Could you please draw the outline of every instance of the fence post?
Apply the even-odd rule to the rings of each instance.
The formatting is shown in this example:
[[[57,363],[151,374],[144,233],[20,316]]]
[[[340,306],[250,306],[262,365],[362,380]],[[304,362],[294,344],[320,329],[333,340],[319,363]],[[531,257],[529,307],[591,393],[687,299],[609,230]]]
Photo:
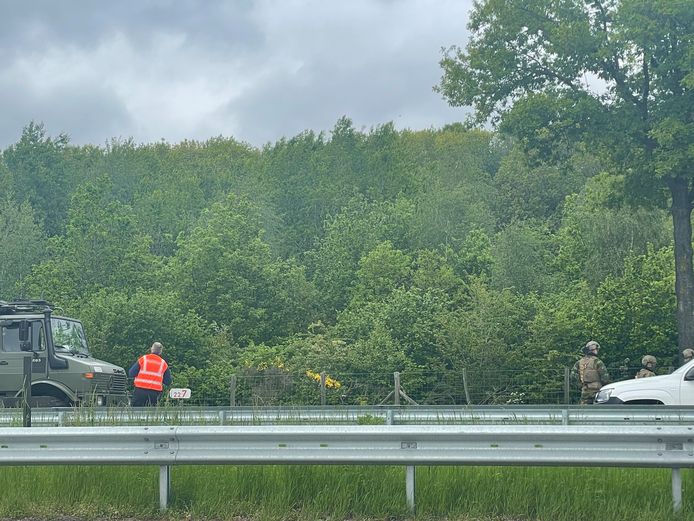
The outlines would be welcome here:
[[[400,404],[400,373],[398,372],[394,372],[394,405],[399,406]]]
[[[326,404],[326,373],[321,371],[320,376],[320,394],[321,406],[325,406]]]
[[[230,381],[230,403],[231,407],[235,407],[236,405],[236,395],[237,377],[236,375],[232,375]]]
[[[471,405],[471,402],[468,388],[467,379],[467,373],[466,368],[463,368],[462,371],[463,384],[466,403],[466,405]]]
[[[570,402],[570,371],[569,367],[564,367],[564,403],[568,405]]]
[[[23,416],[23,427],[31,427],[32,414],[31,409],[32,391],[31,387],[32,377],[32,369],[33,353],[23,356],[23,373],[24,377],[23,382],[23,402],[22,406]]]

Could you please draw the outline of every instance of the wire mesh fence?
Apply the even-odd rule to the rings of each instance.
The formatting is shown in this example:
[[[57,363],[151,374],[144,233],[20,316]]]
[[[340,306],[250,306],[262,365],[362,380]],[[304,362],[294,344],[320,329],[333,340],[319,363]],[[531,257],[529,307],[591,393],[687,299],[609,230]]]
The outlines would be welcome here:
[[[347,406],[376,405],[542,405],[577,403],[580,395],[579,385],[570,378],[570,367],[533,367],[510,370],[501,370],[490,367],[467,367],[457,371],[440,372],[426,371],[408,371],[387,374],[377,373],[330,374],[310,372],[292,373],[276,368],[252,374],[238,374],[230,380],[228,397],[207,397],[193,392],[193,398],[188,402],[192,405],[223,405],[242,406],[343,405]],[[607,367],[613,381],[633,378],[640,367]],[[673,368],[663,368],[658,374],[670,373]]]

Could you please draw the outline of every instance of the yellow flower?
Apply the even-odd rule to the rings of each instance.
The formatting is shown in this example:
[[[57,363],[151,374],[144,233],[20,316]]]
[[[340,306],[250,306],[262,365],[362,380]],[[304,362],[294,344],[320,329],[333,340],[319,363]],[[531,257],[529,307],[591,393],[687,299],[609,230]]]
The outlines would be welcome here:
[[[326,388],[338,389],[342,386],[340,382],[326,375],[325,384]],[[320,383],[321,379],[321,375],[310,370],[305,371],[306,376],[319,383]]]

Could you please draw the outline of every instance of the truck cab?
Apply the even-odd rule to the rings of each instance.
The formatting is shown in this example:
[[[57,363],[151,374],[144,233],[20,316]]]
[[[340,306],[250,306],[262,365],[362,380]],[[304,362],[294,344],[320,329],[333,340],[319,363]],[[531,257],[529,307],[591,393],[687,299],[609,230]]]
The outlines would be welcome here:
[[[595,403],[600,404],[640,404],[675,405],[694,405],[694,359],[670,374],[646,378],[634,379],[608,384],[602,387],[596,396]]]
[[[24,359],[31,356],[31,406],[64,407],[81,404],[91,404],[99,406],[124,405],[128,403],[126,371],[122,368],[97,359],[90,354],[82,322],[72,318],[53,315],[53,307],[48,302],[37,300],[8,302],[0,301],[0,403],[4,406],[17,406],[22,397],[24,377]]]

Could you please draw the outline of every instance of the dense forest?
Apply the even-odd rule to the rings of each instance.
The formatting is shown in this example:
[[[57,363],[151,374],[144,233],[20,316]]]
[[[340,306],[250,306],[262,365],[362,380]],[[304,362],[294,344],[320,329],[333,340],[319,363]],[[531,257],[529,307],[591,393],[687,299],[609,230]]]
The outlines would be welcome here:
[[[694,16],[683,3],[622,2],[622,19],[610,12],[558,13],[555,33],[547,32],[548,19],[516,2],[480,2],[470,24],[475,36],[466,49],[450,49],[442,62],[444,74],[439,90],[450,103],[475,106],[478,127],[463,123],[432,130],[398,130],[390,123],[361,131],[345,116],[327,134],[308,132],[257,148],[223,136],[200,142],[138,144],[119,139],[102,146],[73,146],[66,135],[50,136],[41,123],[29,123],[16,143],[2,151],[0,166],[0,296],[45,298],[85,323],[95,355],[127,367],[156,339],[162,342],[179,386],[188,386],[212,403],[227,396],[230,376],[304,375],[310,386],[321,371],[337,381],[359,373],[374,381],[389,382],[394,371],[420,374],[420,387],[432,389],[447,376],[482,370],[502,374],[529,370],[532,382],[543,372],[573,364],[585,342],[593,338],[603,345],[601,356],[610,366],[638,365],[642,354],[656,355],[661,371],[679,363],[678,307],[675,264],[677,246],[692,249],[678,234],[677,198],[690,180],[693,74],[671,42],[660,57],[658,31],[675,20],[689,30]],[[547,35],[554,58],[517,79],[518,56],[548,56],[529,31]],[[593,95],[571,79],[591,70],[606,82],[606,94]],[[620,56],[613,62],[604,57],[609,49]],[[676,72],[680,86],[665,85]],[[636,4],[652,10],[640,18]],[[684,214],[690,227],[691,198]],[[622,39],[608,42],[611,30]],[[656,20],[641,31],[643,19]]]
[[[19,141],[2,152],[2,162],[0,293],[5,297],[44,297],[84,322],[96,356],[127,367],[155,340],[162,341],[179,385],[189,385],[206,397],[226,396],[231,374],[326,372],[338,380],[345,374],[370,374],[376,380],[390,380],[394,371],[426,371],[432,379],[467,368],[493,368],[498,372],[570,365],[588,339],[599,339],[607,363],[618,364],[651,352],[666,366],[677,362],[672,231],[666,210],[629,204],[623,196],[624,178],[579,144],[555,164],[537,162],[504,135],[454,126],[436,130],[397,132],[390,123],[363,133],[343,117],[328,136],[308,132],[258,150],[230,139],[141,145],[114,141],[103,147],[72,147],[66,136],[49,137],[41,124],[28,124]]]

